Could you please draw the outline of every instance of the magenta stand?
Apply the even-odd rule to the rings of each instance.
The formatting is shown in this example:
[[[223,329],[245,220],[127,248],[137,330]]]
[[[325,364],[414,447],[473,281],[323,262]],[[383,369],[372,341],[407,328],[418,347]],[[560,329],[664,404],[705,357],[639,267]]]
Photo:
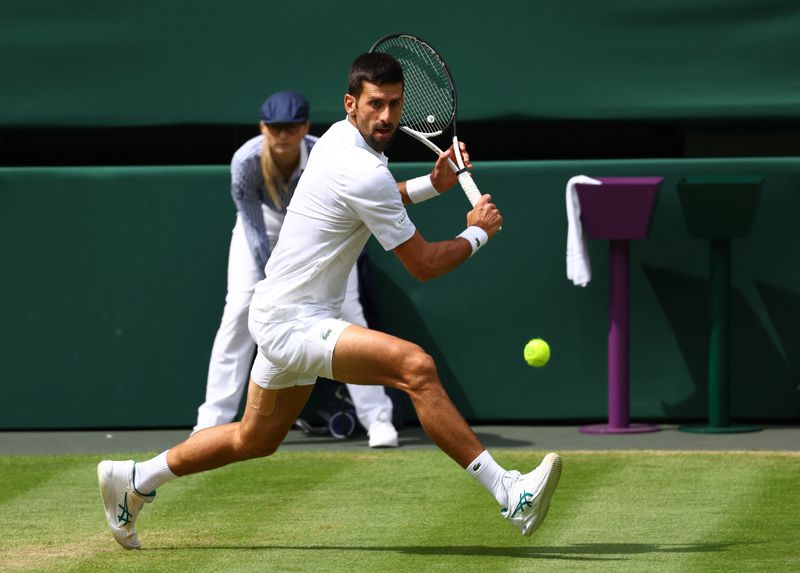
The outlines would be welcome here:
[[[652,211],[658,189],[663,179],[659,177],[627,177],[623,178],[597,178],[603,182],[603,186],[577,185],[584,230],[591,239],[609,239],[609,319],[608,342],[608,423],[582,426],[580,432],[592,434],[614,434],[652,432],[661,430],[658,425],[630,423],[629,410],[630,365],[629,298],[630,239],[643,239],[647,234]]]

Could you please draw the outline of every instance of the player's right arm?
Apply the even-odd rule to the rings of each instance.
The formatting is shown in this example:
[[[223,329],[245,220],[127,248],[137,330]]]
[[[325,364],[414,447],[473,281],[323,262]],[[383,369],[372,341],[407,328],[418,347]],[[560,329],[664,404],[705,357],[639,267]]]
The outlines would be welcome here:
[[[392,250],[408,271],[414,277],[421,281],[426,281],[447,273],[468,259],[473,252],[473,247],[466,238],[458,237],[446,241],[427,242],[417,230],[411,238]],[[467,226],[481,227],[491,239],[502,225],[503,218],[499,211],[492,201],[490,195],[483,195],[481,199],[467,215]]]

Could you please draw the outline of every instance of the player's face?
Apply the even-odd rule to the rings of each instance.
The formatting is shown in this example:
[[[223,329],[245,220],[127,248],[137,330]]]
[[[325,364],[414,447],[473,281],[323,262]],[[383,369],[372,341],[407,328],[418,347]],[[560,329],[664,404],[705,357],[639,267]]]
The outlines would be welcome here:
[[[355,125],[368,144],[377,151],[382,152],[388,147],[399,125],[403,104],[403,83],[377,85],[369,82],[364,82],[361,94],[356,98],[349,94],[345,96],[345,107],[351,122]]]
[[[274,124],[266,125],[261,122],[261,130],[267,140],[271,152],[274,157],[291,157],[299,153],[301,143],[304,137],[309,132],[309,122],[295,123]]]

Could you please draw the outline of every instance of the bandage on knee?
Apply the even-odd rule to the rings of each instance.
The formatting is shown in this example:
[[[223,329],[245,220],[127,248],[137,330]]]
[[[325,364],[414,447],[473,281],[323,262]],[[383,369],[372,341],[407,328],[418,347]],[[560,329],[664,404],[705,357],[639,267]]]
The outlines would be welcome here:
[[[248,397],[247,401],[248,407],[255,409],[258,415],[263,416],[268,416],[272,414],[276,406],[278,391],[274,390],[265,389],[254,383],[251,378],[249,384]]]

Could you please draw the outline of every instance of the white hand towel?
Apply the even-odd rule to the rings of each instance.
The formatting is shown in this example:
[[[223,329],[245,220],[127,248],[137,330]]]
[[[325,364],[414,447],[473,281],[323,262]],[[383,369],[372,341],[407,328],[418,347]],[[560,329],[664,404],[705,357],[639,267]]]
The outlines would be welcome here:
[[[580,174],[569,179],[566,188],[566,207],[568,226],[566,256],[567,278],[576,285],[585,287],[591,279],[591,265],[585,237],[583,233],[580,215],[581,211],[576,188],[576,184],[602,185],[602,182]]]

